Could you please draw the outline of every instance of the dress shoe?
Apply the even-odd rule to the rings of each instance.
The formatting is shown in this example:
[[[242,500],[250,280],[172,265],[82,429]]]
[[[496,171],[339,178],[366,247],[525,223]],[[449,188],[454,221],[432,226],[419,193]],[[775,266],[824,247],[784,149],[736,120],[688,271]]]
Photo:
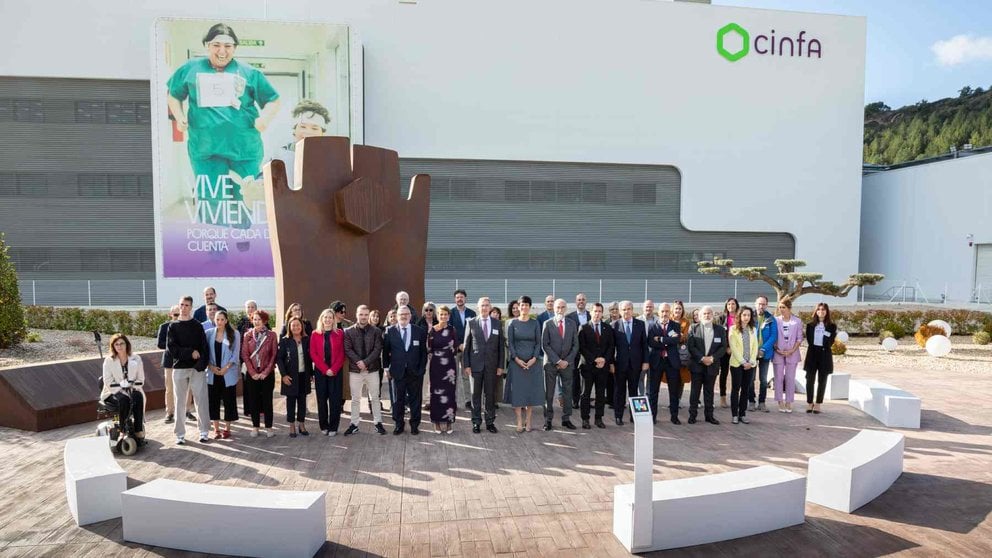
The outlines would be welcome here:
[[[470,402],[466,402],[465,407],[466,410],[471,411],[472,409],[472,403]]]
[[[419,428],[420,427],[411,425],[410,430],[411,434],[414,435],[418,435],[419,433]]]
[[[494,424],[491,423],[486,425],[486,430],[491,433],[498,433],[498,429],[497,428]]]
[[[708,418],[707,417],[706,422],[707,422],[714,425],[719,425],[720,423],[718,420],[712,417]]]
[[[377,423],[375,426],[376,431],[381,435],[385,435],[387,433],[382,423]]]
[[[576,426],[572,423],[569,421],[563,421],[562,423],[562,427],[563,427],[570,430],[575,430]]]
[[[749,411],[755,411],[756,409],[756,405],[754,402],[750,402],[748,408]]]
[[[353,424],[348,427],[344,433],[344,436],[349,436],[358,432],[359,431],[359,427],[357,425]]]
[[[472,432],[477,434],[480,433],[481,433],[481,425],[477,424],[474,424],[472,428]]]
[[[588,420],[582,420],[582,429],[591,429],[591,426]]]
[[[671,419],[671,423],[675,425],[680,425],[682,424],[679,418],[677,417],[672,417]]]
[[[193,414],[189,412],[186,412],[185,415],[187,420],[194,422],[198,421],[197,420],[197,417]]]
[[[401,424],[399,424],[395,426],[393,433],[395,435],[399,435],[403,433],[404,431],[404,426]]]
[[[697,421],[695,417],[690,417],[687,422],[690,424],[695,424]]]
[[[624,424],[622,417],[617,417],[619,418],[615,418],[615,422],[617,426],[623,426]]]
[[[548,422],[546,422],[543,428],[544,431],[551,431],[553,428],[552,424],[549,420]]]
[[[168,424],[174,423],[174,415],[172,414],[168,414],[165,419],[163,423]]]
[[[605,425],[602,419],[596,419],[595,422],[596,427],[599,428],[605,428]]]

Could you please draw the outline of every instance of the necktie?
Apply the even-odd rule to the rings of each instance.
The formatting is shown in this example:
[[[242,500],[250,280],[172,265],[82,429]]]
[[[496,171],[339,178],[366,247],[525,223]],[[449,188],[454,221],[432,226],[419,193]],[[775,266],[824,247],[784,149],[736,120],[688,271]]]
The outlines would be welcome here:
[[[487,342],[488,341],[489,335],[489,329],[490,323],[488,319],[484,319],[483,322],[483,326],[484,338]]]
[[[596,323],[594,327],[596,336],[597,344],[600,340],[600,334],[599,323]]]
[[[401,339],[403,343],[405,351],[407,348],[407,332],[406,327],[402,328],[401,329]]]
[[[667,322],[662,322],[661,325],[662,333],[663,335],[667,335]],[[668,355],[667,350],[667,346],[663,345],[662,352],[662,357],[666,359]]]
[[[626,337],[628,344],[630,344],[632,336],[631,330],[631,326],[630,322],[625,322],[625,327]]]
[[[558,323],[559,332],[561,337],[564,338],[564,321],[560,320]]]

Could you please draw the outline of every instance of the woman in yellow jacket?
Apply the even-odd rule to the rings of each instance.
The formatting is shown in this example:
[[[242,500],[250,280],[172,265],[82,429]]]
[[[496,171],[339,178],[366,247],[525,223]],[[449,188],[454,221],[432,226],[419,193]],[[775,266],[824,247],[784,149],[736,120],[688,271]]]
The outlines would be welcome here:
[[[744,306],[739,311],[729,333],[730,355],[730,370],[732,381],[731,399],[732,423],[736,424],[741,423],[748,424],[749,422],[745,416],[749,391],[754,381],[759,345],[757,332],[754,322],[754,312],[750,307]]]

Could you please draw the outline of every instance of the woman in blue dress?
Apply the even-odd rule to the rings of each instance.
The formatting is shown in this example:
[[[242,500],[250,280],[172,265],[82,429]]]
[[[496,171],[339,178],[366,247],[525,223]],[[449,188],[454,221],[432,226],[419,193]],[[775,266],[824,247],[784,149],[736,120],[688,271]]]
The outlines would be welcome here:
[[[542,352],[541,347],[541,329],[538,321],[529,317],[532,304],[530,297],[523,296],[518,299],[519,307],[519,317],[511,320],[507,328],[507,338],[509,359],[507,385],[504,394],[504,401],[512,406],[516,414],[517,423],[516,432],[531,431],[531,426],[533,407],[544,405],[545,395],[544,374],[541,363]]]

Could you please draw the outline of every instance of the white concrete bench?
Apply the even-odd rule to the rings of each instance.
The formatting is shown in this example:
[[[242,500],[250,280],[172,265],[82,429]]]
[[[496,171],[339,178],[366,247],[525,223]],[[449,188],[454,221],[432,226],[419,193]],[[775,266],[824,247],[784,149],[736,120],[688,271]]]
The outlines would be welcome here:
[[[868,503],[886,491],[903,471],[904,436],[898,433],[868,430],[863,430],[849,441],[825,453],[812,457],[809,461],[806,499],[811,502],[840,511],[849,513]]]
[[[850,380],[848,401],[850,405],[872,416],[888,427],[909,428],[920,428],[921,402],[919,398],[907,392],[890,385],[874,380]]]
[[[326,521],[324,493],[235,487],[157,479],[122,493],[123,540],[144,544],[190,551],[232,555],[274,557],[313,557],[326,540]]]
[[[826,390],[824,400],[841,400],[848,399],[849,391],[850,373],[834,372],[827,376]],[[798,369],[796,379],[796,393],[806,394],[806,374],[804,370]]]
[[[678,548],[738,538],[775,530],[804,523],[806,480],[803,476],[775,466],[762,466],[739,471],[666,481],[653,482],[652,546],[637,552]],[[634,484],[617,485],[614,490],[615,525],[625,520],[633,503]],[[760,503],[758,511],[755,507],[756,502]]]
[[[64,447],[64,474],[66,495],[70,511],[77,525],[85,525],[121,516],[121,493],[127,489],[127,474],[118,464],[114,457],[106,437],[70,439]]]

